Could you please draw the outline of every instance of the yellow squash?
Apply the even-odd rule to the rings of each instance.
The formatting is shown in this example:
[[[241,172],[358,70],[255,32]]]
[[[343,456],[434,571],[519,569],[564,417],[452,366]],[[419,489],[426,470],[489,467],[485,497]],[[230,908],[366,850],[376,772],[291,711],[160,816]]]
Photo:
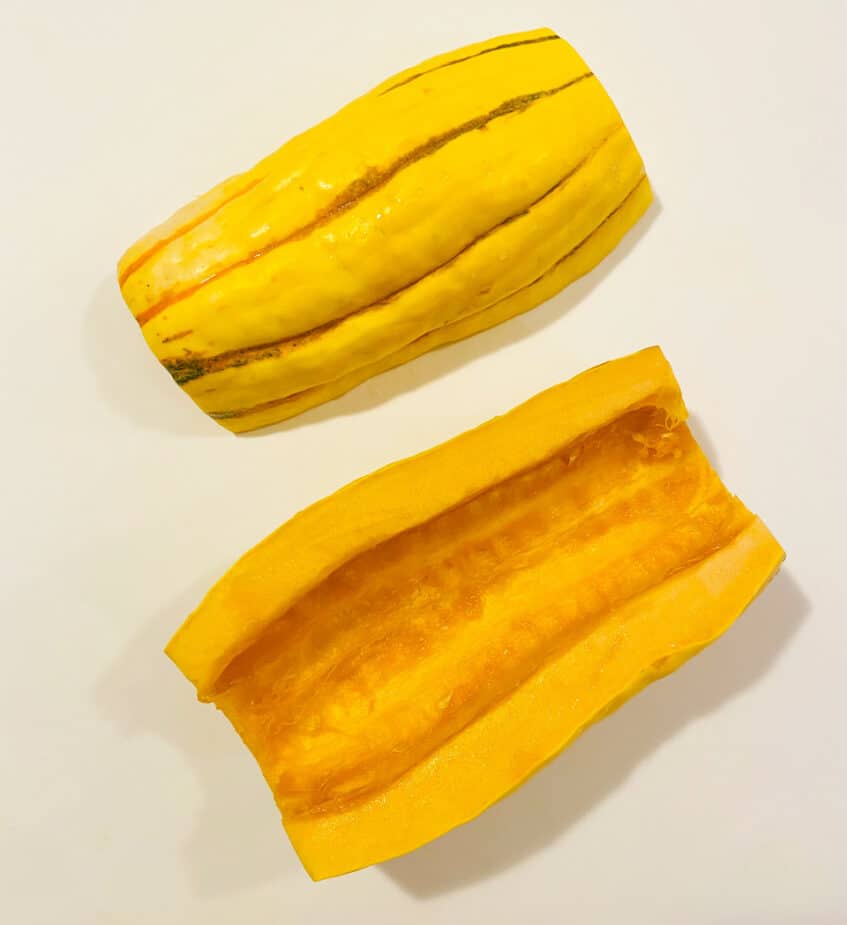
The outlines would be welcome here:
[[[468,336],[533,307],[596,265],[645,211],[652,197],[641,159],[611,100],[581,57],[552,31],[545,29],[495,39],[439,56],[392,78],[288,143],[244,174],[229,179],[184,208],[129,249],[119,263],[120,288],[152,351],[202,410],[232,431],[247,431],[279,421],[343,393],[369,377],[442,344]]]
[[[303,511],[249,552],[219,581],[172,639],[166,651],[206,699],[222,709],[255,756],[273,792],[292,842],[313,878],[333,876],[407,852],[470,819],[521,783],[586,728],[648,683],[671,671],[726,630],[776,570],[784,554],[763,523],[725,489],[683,422],[687,413],[672,371],[656,347],[588,371],[497,418],[419,456],[390,465]]]

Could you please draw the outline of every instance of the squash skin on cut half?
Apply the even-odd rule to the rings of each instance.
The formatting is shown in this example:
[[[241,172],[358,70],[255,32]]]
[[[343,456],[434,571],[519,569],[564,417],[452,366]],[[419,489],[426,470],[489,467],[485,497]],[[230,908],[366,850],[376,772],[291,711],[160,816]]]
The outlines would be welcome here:
[[[309,874],[316,880],[341,874],[406,853],[472,818],[516,787],[593,723],[649,683],[673,670],[725,631],[776,571],[785,554],[762,521],[726,490],[684,424],[687,414],[674,373],[657,347],[594,368],[439,446],[376,471],[299,513],[241,558],[212,589],[165,649],[204,699],[222,709],[256,758],[274,794],[289,836]]]
[[[388,80],[289,142],[245,173],[229,178],[131,245],[118,263],[118,278],[123,296],[153,353],[202,410],[232,432],[243,432],[276,423],[346,392],[364,380],[441,345],[469,336],[538,305],[600,262],[649,206],[652,196],[641,159],[616,108],[591,70],[568,44],[548,28],[489,40],[431,59]]]

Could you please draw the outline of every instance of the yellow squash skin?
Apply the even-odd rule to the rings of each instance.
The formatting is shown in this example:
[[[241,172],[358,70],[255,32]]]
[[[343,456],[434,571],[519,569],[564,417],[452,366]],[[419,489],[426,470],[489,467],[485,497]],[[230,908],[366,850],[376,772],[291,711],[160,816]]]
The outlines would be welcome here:
[[[231,178],[182,209],[127,250],[117,267],[122,293],[153,353],[202,409],[227,428],[237,433],[272,424],[345,392],[369,376],[530,309],[599,263],[646,209],[652,198],[642,161],[611,100],[581,57],[551,30],[543,29],[497,38],[443,55],[395,76],[286,144],[244,174]]]
[[[470,819],[512,790],[584,730],[650,682],[673,670],[727,629],[778,568],[784,553],[765,525],[725,489],[684,424],[687,413],[672,370],[656,347],[595,368],[446,443],[360,479],[298,514],[243,557],[211,590],[165,650],[196,687],[201,699],[216,702],[255,756],[278,804],[287,831],[306,869],[316,879],[334,876],[405,853]]]

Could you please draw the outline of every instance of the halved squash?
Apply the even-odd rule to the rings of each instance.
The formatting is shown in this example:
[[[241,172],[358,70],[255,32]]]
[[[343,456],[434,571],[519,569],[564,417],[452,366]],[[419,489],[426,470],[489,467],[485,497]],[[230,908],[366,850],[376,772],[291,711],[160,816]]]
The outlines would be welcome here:
[[[222,708],[255,756],[274,793],[291,841],[314,878],[336,875],[401,854],[472,818],[523,781],[585,728],[651,681],[674,669],[726,629],[776,570],[784,554],[765,526],[725,489],[683,422],[687,413],[672,372],[658,347],[597,367],[426,453],[379,470],[298,514],[236,563],[177,632],[166,650],[204,698]]]

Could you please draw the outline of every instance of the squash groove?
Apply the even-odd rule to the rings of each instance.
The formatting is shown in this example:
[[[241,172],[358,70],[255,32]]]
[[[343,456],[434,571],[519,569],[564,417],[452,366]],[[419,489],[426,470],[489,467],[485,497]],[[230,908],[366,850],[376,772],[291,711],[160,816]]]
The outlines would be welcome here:
[[[591,69],[566,42],[548,29],[495,38],[433,59],[391,78],[294,138],[246,172],[223,182],[143,237],[127,251],[117,267],[122,294],[152,352],[201,409],[234,433],[274,423],[346,391],[367,376],[437,345],[475,332],[532,306],[522,290],[536,293],[536,304],[600,262],[647,207],[650,187],[639,193],[639,208],[623,210],[615,234],[596,235],[579,255],[579,272],[562,268],[528,291],[543,272],[590,234],[645,170],[621,117]]]

